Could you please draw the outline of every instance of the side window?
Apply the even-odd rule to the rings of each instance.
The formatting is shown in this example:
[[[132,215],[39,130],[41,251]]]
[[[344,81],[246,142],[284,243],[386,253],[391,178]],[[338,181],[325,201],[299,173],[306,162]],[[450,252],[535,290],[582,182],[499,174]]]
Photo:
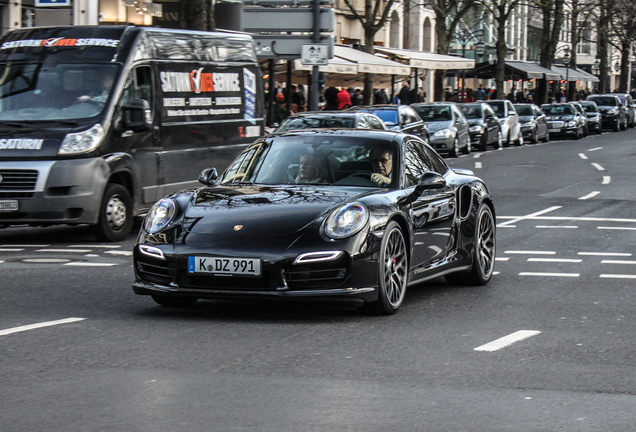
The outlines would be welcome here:
[[[441,158],[431,149],[417,140],[410,139],[404,144],[404,159],[405,181],[405,186],[409,187],[417,185],[422,175],[427,171],[433,171],[442,175],[447,172],[447,167]]]
[[[141,99],[145,100],[149,103],[151,111],[151,117],[154,117],[154,93],[152,83],[152,77],[151,68],[148,66],[138,66],[131,71],[126,80],[122,96],[122,104],[125,105],[129,104],[134,99]]]

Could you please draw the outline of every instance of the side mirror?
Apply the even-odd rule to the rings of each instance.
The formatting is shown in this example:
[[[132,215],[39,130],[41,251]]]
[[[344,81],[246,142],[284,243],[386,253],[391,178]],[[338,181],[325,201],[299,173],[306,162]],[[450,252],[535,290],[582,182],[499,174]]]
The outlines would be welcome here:
[[[152,123],[150,106],[147,100],[140,99],[134,99],[127,105],[123,106],[123,126],[125,130],[131,130],[134,132],[144,132],[149,130]]]
[[[198,181],[202,184],[208,186],[209,186],[213,185],[218,178],[218,176],[216,168],[208,168],[203,170],[199,176]]]
[[[428,171],[421,175],[418,185],[416,187],[416,192],[423,192],[424,190],[441,189],[447,185],[446,181],[443,176],[435,172]]]

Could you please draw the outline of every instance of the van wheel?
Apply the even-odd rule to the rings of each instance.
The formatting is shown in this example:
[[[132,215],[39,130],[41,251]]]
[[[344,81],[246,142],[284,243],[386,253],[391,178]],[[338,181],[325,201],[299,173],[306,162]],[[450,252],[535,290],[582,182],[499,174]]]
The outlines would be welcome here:
[[[124,240],[129,234],[132,228],[133,223],[132,212],[132,199],[127,189],[120,184],[110,183],[106,188],[99,211],[99,219],[97,224],[92,227],[93,233],[99,240],[115,242]]]

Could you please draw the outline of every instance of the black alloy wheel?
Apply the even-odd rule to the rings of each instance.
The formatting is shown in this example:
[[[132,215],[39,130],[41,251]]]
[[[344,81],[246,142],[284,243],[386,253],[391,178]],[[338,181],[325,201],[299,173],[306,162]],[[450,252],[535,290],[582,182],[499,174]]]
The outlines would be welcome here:
[[[378,300],[371,302],[366,302],[359,310],[372,315],[389,315],[395,313],[399,308],[403,302],[405,295],[408,278],[409,265],[405,239],[400,226],[394,221],[390,221],[386,228],[382,240],[380,248],[380,255],[378,263]]]

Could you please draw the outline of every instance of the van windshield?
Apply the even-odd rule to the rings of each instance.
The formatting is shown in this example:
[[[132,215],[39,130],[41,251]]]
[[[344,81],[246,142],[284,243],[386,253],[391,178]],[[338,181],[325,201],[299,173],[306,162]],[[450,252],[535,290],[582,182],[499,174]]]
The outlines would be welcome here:
[[[8,63],[0,65],[0,121],[56,121],[88,118],[100,114],[104,109],[112,91],[119,66],[111,64],[43,63],[27,63],[23,64]]]

